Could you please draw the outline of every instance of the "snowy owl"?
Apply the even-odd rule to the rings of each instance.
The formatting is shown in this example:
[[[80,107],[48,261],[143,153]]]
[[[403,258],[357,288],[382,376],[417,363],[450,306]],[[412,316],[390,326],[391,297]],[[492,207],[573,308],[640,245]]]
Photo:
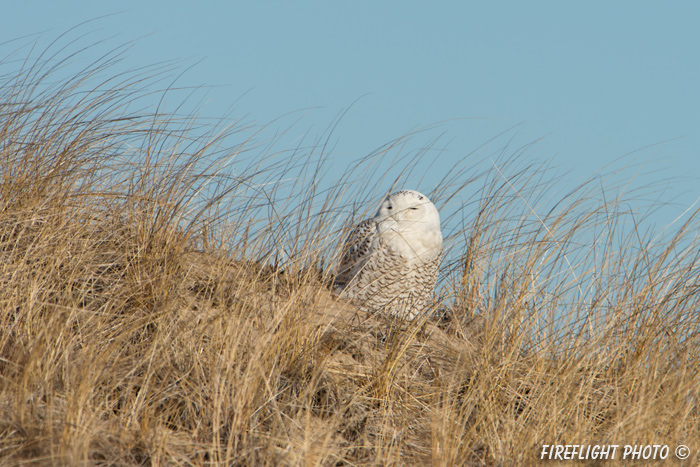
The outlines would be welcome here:
[[[443,242],[438,211],[434,205],[425,195],[413,190],[402,190],[388,196],[382,203],[374,217],[361,222],[351,233],[345,242],[338,274],[334,282],[334,291],[338,296],[350,299],[364,310],[377,311],[407,319],[413,319],[425,309],[433,294],[436,283],[439,264],[443,249]]]

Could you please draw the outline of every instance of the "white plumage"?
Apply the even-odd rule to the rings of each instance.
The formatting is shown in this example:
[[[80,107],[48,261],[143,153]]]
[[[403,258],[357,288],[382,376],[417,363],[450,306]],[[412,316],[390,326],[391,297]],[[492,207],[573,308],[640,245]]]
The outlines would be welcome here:
[[[375,216],[360,223],[351,233],[345,243],[338,273],[334,283],[334,291],[338,296],[350,299],[364,310],[381,312],[412,320],[425,309],[434,292],[441,255],[443,250],[439,214],[435,206],[425,195],[413,190],[402,190],[388,196],[382,203]]]

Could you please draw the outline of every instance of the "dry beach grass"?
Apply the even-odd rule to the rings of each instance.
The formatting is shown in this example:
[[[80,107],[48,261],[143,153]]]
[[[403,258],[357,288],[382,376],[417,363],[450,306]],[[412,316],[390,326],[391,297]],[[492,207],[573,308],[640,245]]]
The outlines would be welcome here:
[[[586,186],[574,188],[549,211],[533,219],[531,207],[548,194],[536,169],[516,169],[517,158],[504,160],[509,176],[495,169],[478,181],[485,186],[474,215],[450,235],[452,246],[441,275],[441,288],[431,312],[411,323],[361,313],[331,296],[328,286],[344,229],[359,218],[347,219],[348,193],[363,186],[359,169],[325,192],[314,188],[321,173],[312,156],[275,157],[250,136],[240,136],[240,146],[221,151],[221,142],[241,129],[198,133],[198,121],[133,111],[133,90],[145,84],[139,79],[102,80],[90,88],[88,79],[103,72],[109,58],[70,80],[54,82],[51,61],[25,62],[21,70],[3,77],[0,102],[0,465],[537,465],[543,444],[660,444],[689,446],[691,465],[700,459],[700,415],[698,408],[700,330],[697,213],[689,213],[663,238],[635,227],[638,220],[621,199],[607,200]],[[298,162],[299,181],[286,191],[274,186]],[[446,206],[451,184],[429,196]]]

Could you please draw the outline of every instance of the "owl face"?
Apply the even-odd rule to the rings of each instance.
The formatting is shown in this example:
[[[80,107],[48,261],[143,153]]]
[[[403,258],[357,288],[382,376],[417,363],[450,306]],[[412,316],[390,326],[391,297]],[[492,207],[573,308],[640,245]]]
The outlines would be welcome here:
[[[375,217],[379,220],[392,220],[399,224],[419,229],[424,228],[435,228],[439,229],[440,225],[439,213],[431,201],[424,195],[416,191],[410,190],[402,190],[388,196],[382,203]]]

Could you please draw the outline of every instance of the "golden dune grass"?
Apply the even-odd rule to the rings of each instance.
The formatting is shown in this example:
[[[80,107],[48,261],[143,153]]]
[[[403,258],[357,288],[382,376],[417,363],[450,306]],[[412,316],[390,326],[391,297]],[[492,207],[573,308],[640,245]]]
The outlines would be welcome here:
[[[477,211],[452,238],[452,256],[443,264],[442,287],[433,311],[422,320],[404,323],[362,313],[332,297],[328,288],[342,231],[332,226],[346,212],[343,198],[363,181],[349,176],[324,196],[300,182],[291,198],[267,187],[288,172],[265,151],[249,157],[246,168],[226,177],[223,161],[246,154],[250,138],[217,159],[221,137],[216,133],[193,136],[195,121],[128,113],[131,85],[85,87],[84,74],[46,90],[41,86],[46,66],[37,62],[5,79],[0,96],[0,284],[0,465],[538,465],[542,444],[660,444],[689,446],[691,465],[700,460],[698,251],[696,214],[664,240],[625,225],[624,200],[597,200],[587,187],[576,187],[549,214],[533,219],[531,205],[548,194],[535,169],[517,169],[517,158],[506,160],[507,178],[496,170],[478,182],[486,186]],[[316,177],[311,157],[304,162]]]

